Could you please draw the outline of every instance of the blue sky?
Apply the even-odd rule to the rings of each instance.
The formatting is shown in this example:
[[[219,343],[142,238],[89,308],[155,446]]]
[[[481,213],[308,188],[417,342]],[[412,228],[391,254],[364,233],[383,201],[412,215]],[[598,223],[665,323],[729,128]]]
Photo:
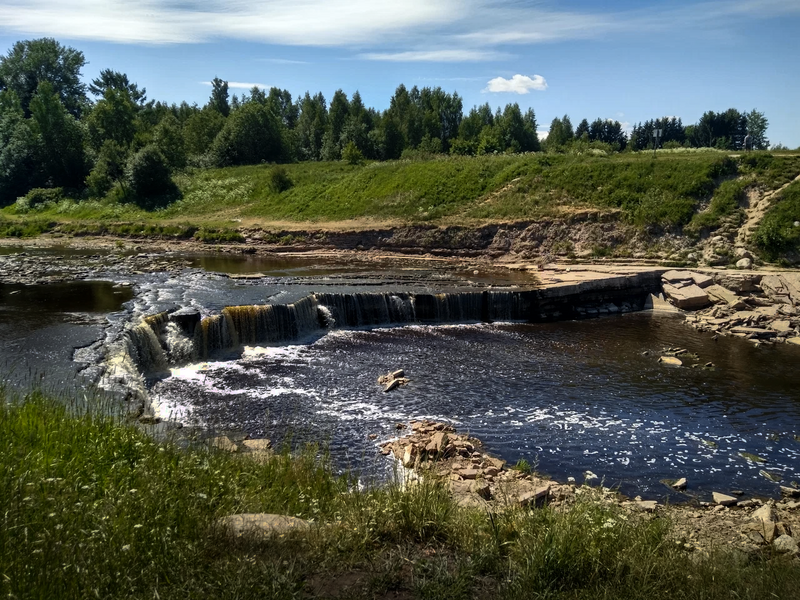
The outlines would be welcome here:
[[[367,105],[385,109],[397,84],[440,87],[460,93],[467,108],[487,101],[493,106],[514,102],[534,108],[542,131],[554,117],[569,114],[575,125],[582,118],[611,118],[629,124],[659,116],[680,116],[685,124],[694,123],[705,110],[758,109],[769,118],[769,140],[800,147],[800,0],[615,1],[441,0],[175,0],[0,0],[0,49],[4,54],[16,40],[48,36],[83,51],[88,61],[83,74],[88,81],[105,67],[121,71],[147,89],[149,99],[206,103],[210,89],[206,83],[216,75],[231,82],[233,92],[242,93],[234,84],[276,86],[298,93],[322,91],[328,100],[339,87],[349,94],[358,89]]]

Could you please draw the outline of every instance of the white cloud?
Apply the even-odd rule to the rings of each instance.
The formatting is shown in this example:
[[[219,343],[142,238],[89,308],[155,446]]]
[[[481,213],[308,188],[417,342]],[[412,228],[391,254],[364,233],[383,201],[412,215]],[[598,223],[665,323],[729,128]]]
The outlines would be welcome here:
[[[236,39],[283,45],[351,48],[374,60],[433,61],[445,62],[491,60],[493,47],[510,44],[535,44],[568,40],[598,38],[615,34],[637,34],[645,36],[666,31],[695,31],[705,35],[735,25],[744,26],[753,20],[800,13],[798,0],[712,0],[675,7],[672,3],[614,12],[604,9],[580,11],[562,11],[554,0],[536,3],[516,0],[261,0],[35,0],[0,0],[0,35],[46,36],[139,44],[201,43],[221,39]],[[446,51],[425,49],[432,38]],[[405,47],[408,52],[388,53],[386,47]]]
[[[431,50],[409,51],[390,53],[361,53],[358,58],[363,58],[368,60],[398,62],[483,62],[508,58],[507,54],[497,52],[467,49],[447,49],[443,50]]]
[[[251,90],[254,86],[265,90],[271,87],[261,83],[255,83],[241,82],[229,81],[228,84],[229,89],[240,89]],[[204,85],[211,86],[213,82],[207,81],[199,82]]]
[[[532,90],[545,91],[548,86],[546,80],[540,75],[534,75],[532,77],[516,74],[510,79],[506,79],[502,77],[497,77],[489,81],[486,88],[482,91],[497,93],[508,93],[527,94]]]

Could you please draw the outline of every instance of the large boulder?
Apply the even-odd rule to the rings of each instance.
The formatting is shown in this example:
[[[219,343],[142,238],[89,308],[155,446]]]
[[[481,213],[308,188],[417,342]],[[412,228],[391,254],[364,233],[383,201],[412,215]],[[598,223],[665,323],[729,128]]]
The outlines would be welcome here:
[[[664,284],[663,288],[665,294],[674,305],[683,310],[693,310],[703,308],[709,305],[711,302],[708,295],[705,291],[696,285],[690,285],[682,288],[678,288],[668,284]]]
[[[288,533],[294,531],[301,531],[310,528],[310,523],[302,519],[288,516],[263,513],[251,513],[249,514],[239,514],[227,516],[220,519],[217,524],[233,537],[251,536],[258,538],[265,538]]]

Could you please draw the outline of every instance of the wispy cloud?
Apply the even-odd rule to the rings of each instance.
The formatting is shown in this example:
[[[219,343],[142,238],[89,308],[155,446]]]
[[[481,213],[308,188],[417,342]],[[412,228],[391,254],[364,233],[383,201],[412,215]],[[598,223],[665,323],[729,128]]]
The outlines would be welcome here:
[[[144,44],[200,43],[221,39],[239,39],[278,45],[349,48],[370,60],[417,62],[475,62],[504,58],[497,48],[502,45],[545,43],[626,34],[649,35],[656,32],[695,31],[707,35],[734,25],[742,27],[753,20],[800,14],[800,3],[796,0],[713,0],[676,6],[672,3],[644,2],[639,9],[613,11],[605,9],[562,10],[554,0],[534,3],[526,0],[275,0],[15,0],[0,1],[0,33]],[[425,47],[435,38],[442,51]],[[409,49],[400,53],[386,50],[398,46]],[[271,59],[279,63],[287,59]]]
[[[425,50],[382,53],[363,53],[358,56],[368,60],[396,62],[480,62],[500,60],[508,58],[508,54],[498,52],[469,49],[444,49],[442,50]]]
[[[240,89],[251,90],[254,86],[265,90],[269,88],[266,84],[259,83],[229,81],[227,81],[229,89]],[[204,85],[211,86],[213,82],[207,81],[199,82]]]
[[[515,74],[511,79],[506,79],[502,77],[497,77],[490,80],[483,91],[495,93],[508,93],[527,94],[532,90],[542,91],[546,90],[548,86],[545,78],[540,75],[527,76],[519,74]]]
[[[261,62],[265,62],[274,64],[287,65],[304,65],[311,64],[307,61],[289,59],[277,58],[262,58],[257,60]]]

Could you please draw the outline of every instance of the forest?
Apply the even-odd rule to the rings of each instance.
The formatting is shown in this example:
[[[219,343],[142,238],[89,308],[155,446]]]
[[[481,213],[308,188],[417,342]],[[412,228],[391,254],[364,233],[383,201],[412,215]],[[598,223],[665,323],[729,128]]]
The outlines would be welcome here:
[[[0,206],[8,206],[32,190],[61,189],[76,198],[104,198],[110,194],[146,207],[175,195],[174,174],[185,169],[310,161],[344,161],[351,164],[440,155],[476,155],[537,152],[563,153],[644,151],[653,148],[653,129],[662,129],[661,148],[706,147],[729,150],[741,149],[745,135],[750,134],[755,149],[768,149],[766,116],[758,111],[742,112],[733,108],[720,113],[706,111],[697,124],[684,126],[680,119],[663,117],[636,124],[629,136],[620,122],[601,118],[581,120],[576,128],[568,115],[553,119],[546,138],[540,141],[535,111],[512,103],[494,110],[488,103],[465,110],[461,96],[439,88],[398,86],[384,111],[365,106],[357,90],[349,96],[340,88],[328,101],[321,92],[294,98],[288,90],[252,88],[248,93],[231,95],[226,80],[214,77],[208,102],[203,106],[187,103],[169,104],[147,98],[147,91],[122,73],[107,68],[88,84],[83,82],[84,53],[50,38],[18,41],[0,60]]]

